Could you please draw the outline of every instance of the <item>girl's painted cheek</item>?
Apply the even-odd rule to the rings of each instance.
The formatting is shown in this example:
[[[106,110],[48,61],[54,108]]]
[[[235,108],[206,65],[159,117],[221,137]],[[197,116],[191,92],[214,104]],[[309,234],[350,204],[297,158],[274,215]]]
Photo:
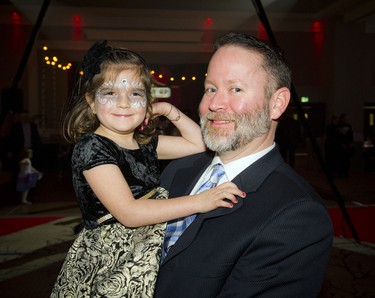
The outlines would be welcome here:
[[[117,100],[112,96],[113,97],[107,96],[103,94],[99,91],[100,92],[97,92],[95,96],[95,100],[100,104],[102,105],[106,105],[113,106]]]
[[[136,108],[146,108],[147,104],[147,100],[143,98],[137,99],[136,97],[136,99],[129,97],[129,102],[131,107]]]

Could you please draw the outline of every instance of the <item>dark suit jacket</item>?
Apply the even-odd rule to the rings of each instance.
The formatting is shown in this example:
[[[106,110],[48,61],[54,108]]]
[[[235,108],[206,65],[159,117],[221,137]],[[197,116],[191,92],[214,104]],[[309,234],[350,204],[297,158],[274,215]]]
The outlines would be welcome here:
[[[156,298],[242,297],[316,297],[319,293],[329,257],[333,236],[331,221],[325,207],[312,187],[284,162],[277,147],[246,169],[233,180],[247,195],[245,199],[240,199],[233,209],[220,208],[208,213],[199,215],[170,250],[160,268],[155,293]],[[162,186],[169,190],[171,198],[189,194],[200,176],[213,159],[209,153],[202,153],[171,162],[161,177]]]

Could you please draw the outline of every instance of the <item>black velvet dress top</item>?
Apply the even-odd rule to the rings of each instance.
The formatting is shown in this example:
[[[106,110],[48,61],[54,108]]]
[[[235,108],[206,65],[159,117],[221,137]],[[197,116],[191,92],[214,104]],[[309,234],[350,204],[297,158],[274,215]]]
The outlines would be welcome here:
[[[151,190],[159,185],[159,179],[160,173],[156,151],[158,140],[156,135],[148,145],[139,145],[140,149],[132,150],[126,149],[119,146],[111,140],[105,137],[93,133],[89,133],[79,139],[74,148],[72,156],[72,170],[73,184],[83,219],[85,228],[93,228],[97,227],[96,220],[110,213],[103,205],[91,189],[83,175],[83,170],[88,170],[96,166],[106,164],[112,164],[117,165],[120,169],[130,187],[134,197],[139,198]],[[112,218],[106,223],[112,223],[117,220]]]

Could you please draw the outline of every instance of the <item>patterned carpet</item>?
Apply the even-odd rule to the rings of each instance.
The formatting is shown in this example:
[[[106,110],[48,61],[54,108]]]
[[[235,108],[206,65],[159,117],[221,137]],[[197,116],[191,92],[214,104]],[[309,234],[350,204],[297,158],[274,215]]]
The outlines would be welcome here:
[[[79,223],[81,217],[73,216],[67,216],[36,225],[26,229],[0,237],[0,291],[3,297],[21,297],[36,298],[49,297],[50,292],[63,261],[66,253],[74,238],[72,231],[73,227]],[[375,289],[373,285],[375,278],[375,245],[365,244],[360,244],[344,238],[336,238],[331,253],[331,257],[321,293],[319,297],[375,297]]]
[[[375,288],[374,284],[375,278],[375,245],[369,246],[364,244],[356,246],[356,244],[348,243],[347,240],[342,240],[341,246],[336,243],[337,247],[333,247],[331,251],[331,256],[320,296],[325,298],[332,297],[350,298],[357,297],[375,297]],[[350,246],[349,249],[345,249],[345,246]]]

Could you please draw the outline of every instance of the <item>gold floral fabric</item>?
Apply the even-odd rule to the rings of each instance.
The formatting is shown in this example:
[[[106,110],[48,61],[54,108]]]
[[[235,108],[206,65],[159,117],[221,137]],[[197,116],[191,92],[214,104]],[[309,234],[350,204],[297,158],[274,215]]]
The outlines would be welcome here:
[[[166,224],[164,223],[134,228],[128,228],[118,223],[100,225],[93,229],[83,228],[69,250],[60,273],[52,291],[51,298],[83,297],[91,298],[98,297],[108,297],[115,298],[119,297],[144,298],[153,297],[154,288],[158,271],[162,245],[164,238]],[[158,186],[157,199],[167,198],[168,192]]]

